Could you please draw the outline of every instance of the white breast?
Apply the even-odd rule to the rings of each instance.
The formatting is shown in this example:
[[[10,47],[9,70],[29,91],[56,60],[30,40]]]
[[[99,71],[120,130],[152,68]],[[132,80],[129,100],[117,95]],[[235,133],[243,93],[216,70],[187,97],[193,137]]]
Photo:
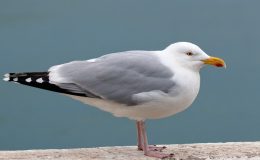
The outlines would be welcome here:
[[[186,109],[190,106],[195,99],[198,94],[200,86],[200,76],[198,71],[194,70],[190,70],[189,68],[185,68],[181,66],[174,62],[174,57],[171,57],[171,55],[163,54],[158,54],[158,56],[161,60],[161,62],[173,71],[174,75],[172,79],[176,84],[168,94],[167,96],[163,95],[161,97],[159,101],[154,102],[146,104],[147,111],[144,111],[146,118],[153,119],[162,118],[173,115]],[[140,110],[139,113],[140,115]]]

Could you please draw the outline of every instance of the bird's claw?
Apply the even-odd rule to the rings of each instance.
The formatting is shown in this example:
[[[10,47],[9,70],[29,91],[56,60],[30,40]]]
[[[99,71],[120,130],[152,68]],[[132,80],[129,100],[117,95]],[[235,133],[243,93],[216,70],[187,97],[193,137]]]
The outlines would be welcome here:
[[[155,145],[149,145],[148,148],[149,151],[157,151],[161,152],[168,147],[165,146],[159,147]],[[138,150],[143,150],[143,148],[142,147],[138,147]]]
[[[159,147],[155,145],[151,145],[148,147],[150,151],[157,151],[161,152],[168,147],[165,146]]]
[[[149,152],[145,153],[146,156],[158,158],[163,159],[169,159],[173,158],[174,154],[173,153],[169,154],[164,153],[156,151],[147,151]]]

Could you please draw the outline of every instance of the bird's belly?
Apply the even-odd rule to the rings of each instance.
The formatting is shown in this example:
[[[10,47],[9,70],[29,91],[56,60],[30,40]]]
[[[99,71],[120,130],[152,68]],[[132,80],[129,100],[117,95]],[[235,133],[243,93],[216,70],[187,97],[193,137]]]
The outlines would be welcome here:
[[[67,95],[86,104],[88,104],[96,107],[104,111],[105,111],[109,112],[118,117],[126,117],[130,119],[138,120],[153,119],[157,119],[167,117],[175,114],[184,110],[190,106],[194,100],[196,96],[184,95],[187,93],[180,93],[182,94],[171,96],[171,95],[163,97],[158,100],[149,102],[134,106],[129,106],[110,101],[100,99],[96,99],[84,97],[75,96]],[[189,93],[191,92],[186,92]]]
[[[135,117],[132,119],[155,119],[164,118],[170,116],[171,116],[185,110],[186,109],[191,105],[194,100],[196,96],[191,97],[179,96],[173,96],[175,97],[168,96],[170,97],[165,97],[160,100],[161,101],[156,101],[147,103],[137,106],[134,107],[132,112],[127,111],[128,115],[130,113],[132,114],[128,116]]]

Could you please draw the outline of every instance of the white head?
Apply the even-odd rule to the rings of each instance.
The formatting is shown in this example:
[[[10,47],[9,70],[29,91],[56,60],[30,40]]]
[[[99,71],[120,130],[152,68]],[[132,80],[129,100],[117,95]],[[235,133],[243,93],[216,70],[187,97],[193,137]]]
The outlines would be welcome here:
[[[179,42],[172,44],[165,49],[166,52],[167,50],[167,53],[173,54],[174,58],[176,61],[177,62],[184,67],[187,67],[196,70],[198,70],[206,64],[212,65],[218,67],[226,67],[225,61],[221,59],[216,57],[212,57],[206,54],[201,48],[194,44],[187,42]]]

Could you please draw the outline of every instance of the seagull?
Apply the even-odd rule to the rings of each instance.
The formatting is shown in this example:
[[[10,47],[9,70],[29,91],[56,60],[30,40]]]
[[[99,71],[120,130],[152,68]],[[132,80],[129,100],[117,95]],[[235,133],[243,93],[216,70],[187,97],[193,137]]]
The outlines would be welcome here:
[[[50,67],[47,72],[36,72],[8,73],[4,75],[4,80],[61,93],[65,95],[89,105],[94,106],[104,111],[112,113],[115,117],[125,117],[136,121],[137,133],[137,144],[138,150],[143,151],[145,156],[160,158],[168,158],[173,157],[173,154],[166,154],[161,151],[167,147],[161,147],[154,145],[148,145],[148,143],[145,126],[145,120],[152,119],[158,119],[168,117],[185,110],[192,104],[198,94],[200,86],[200,76],[199,72],[202,67],[206,65],[210,65],[218,67],[226,67],[224,60],[207,55],[202,49],[196,45],[188,42],[178,42],[170,45],[163,50],[157,51],[149,51],[137,50],[113,53],[108,54],[94,59],[79,61],[74,61]]]

